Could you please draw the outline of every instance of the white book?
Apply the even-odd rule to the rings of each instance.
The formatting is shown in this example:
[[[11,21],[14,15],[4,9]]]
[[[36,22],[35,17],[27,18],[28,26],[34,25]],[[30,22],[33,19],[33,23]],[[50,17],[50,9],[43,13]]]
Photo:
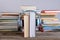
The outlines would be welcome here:
[[[0,29],[6,29],[15,28],[19,28],[16,26],[0,26]]]

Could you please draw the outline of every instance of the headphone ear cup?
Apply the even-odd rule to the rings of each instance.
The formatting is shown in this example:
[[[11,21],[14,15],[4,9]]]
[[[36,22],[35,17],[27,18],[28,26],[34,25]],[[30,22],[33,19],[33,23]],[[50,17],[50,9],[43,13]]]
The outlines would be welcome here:
[[[41,24],[40,23],[39,28],[38,26],[39,31],[44,32],[44,30]]]

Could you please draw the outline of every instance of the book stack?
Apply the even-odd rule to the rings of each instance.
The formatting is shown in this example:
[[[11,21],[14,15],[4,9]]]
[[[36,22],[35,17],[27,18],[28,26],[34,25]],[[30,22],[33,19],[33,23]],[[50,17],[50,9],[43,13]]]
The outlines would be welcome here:
[[[17,31],[17,22],[19,14],[17,13],[0,13],[0,31]]]
[[[51,30],[56,29],[56,27],[60,26],[60,22],[58,18],[56,18],[57,12],[60,12],[60,11],[54,10],[45,10],[41,11],[41,15],[40,13],[41,17],[41,20],[43,20],[43,26],[45,31],[53,31]]]

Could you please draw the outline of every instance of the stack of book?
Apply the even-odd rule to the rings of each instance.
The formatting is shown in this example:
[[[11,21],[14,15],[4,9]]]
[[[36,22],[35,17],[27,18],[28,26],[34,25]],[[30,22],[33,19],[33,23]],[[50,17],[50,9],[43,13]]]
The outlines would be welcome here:
[[[0,31],[17,31],[18,26],[17,28],[17,22],[19,14],[17,13],[0,13]]]
[[[57,12],[60,12],[60,11],[54,10],[45,10],[41,11],[40,17],[41,15],[41,20],[43,20],[43,26],[45,31],[53,31],[51,30],[56,29],[56,27],[60,28],[57,26],[60,26],[60,22],[58,18],[56,18]]]

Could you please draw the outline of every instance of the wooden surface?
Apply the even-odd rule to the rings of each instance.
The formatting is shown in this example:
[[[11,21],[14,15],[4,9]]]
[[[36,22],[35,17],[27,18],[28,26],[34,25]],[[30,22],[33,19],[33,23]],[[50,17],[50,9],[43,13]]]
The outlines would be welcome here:
[[[34,38],[24,38],[23,35],[24,37],[23,33],[19,32],[0,32],[0,40],[60,40],[60,32],[38,32],[36,33],[36,37]]]

